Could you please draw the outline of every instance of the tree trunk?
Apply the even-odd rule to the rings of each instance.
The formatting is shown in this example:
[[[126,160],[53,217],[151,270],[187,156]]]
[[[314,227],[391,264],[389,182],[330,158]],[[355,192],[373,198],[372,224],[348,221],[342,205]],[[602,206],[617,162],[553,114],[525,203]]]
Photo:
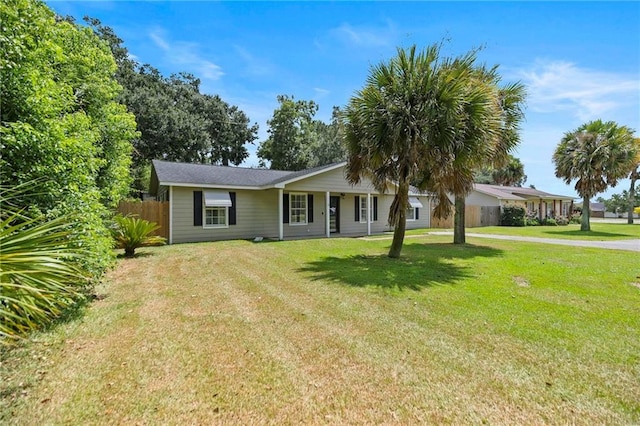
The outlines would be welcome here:
[[[393,240],[387,257],[394,258],[399,258],[401,253],[402,248],[405,235],[406,225],[406,215],[408,204],[409,182],[399,182],[398,191],[391,207],[390,218],[390,223],[395,223]],[[397,220],[391,217],[392,214],[397,214]]]
[[[590,197],[585,196],[584,198],[583,196],[582,216],[581,225],[581,231],[590,231]]]
[[[466,205],[465,201],[465,197],[456,195],[455,198],[454,228],[454,237],[453,244],[465,244],[466,240],[465,231],[465,209]]]
[[[635,191],[635,185],[636,181],[640,176],[640,170],[635,170],[630,176],[631,182],[629,191],[628,196],[628,224],[633,224],[634,222],[633,215],[634,211]]]
[[[391,246],[387,257],[394,258],[399,258],[400,256],[403,245],[403,241],[405,236],[406,224],[406,212],[401,212],[398,222],[394,229],[394,234]]]

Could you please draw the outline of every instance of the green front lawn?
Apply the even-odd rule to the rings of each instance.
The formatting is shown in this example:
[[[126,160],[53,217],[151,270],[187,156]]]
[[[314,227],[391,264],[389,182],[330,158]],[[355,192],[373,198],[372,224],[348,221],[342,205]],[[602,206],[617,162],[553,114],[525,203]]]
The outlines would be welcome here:
[[[512,227],[496,226],[473,228],[467,228],[467,233],[475,233],[509,235],[532,237],[583,240],[594,240],[598,241],[640,238],[640,219],[638,223],[633,225],[613,223],[591,223],[591,231],[580,231],[580,225],[574,224],[563,226],[540,226]]]
[[[95,423],[140,424],[342,424],[346,423],[449,424],[640,424],[640,280],[637,253],[483,239],[478,245],[452,246],[449,236],[417,236],[407,239],[400,261],[385,257],[391,240],[327,239],[254,243],[243,241],[179,245],[141,250],[142,257],[121,261],[84,317],[42,334],[18,350],[2,354],[0,370],[0,423],[33,424],[80,424]]]

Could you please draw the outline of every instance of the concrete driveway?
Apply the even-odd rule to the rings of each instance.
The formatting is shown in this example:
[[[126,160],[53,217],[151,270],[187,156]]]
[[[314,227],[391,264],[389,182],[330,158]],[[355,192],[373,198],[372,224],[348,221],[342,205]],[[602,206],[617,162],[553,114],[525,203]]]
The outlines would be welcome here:
[[[489,234],[466,233],[466,237],[472,237],[494,239],[532,242],[561,245],[600,248],[618,250],[623,250],[640,252],[640,239],[605,241],[597,241],[575,240],[531,237],[513,236]],[[453,232],[447,231],[428,232],[433,235],[453,235]]]

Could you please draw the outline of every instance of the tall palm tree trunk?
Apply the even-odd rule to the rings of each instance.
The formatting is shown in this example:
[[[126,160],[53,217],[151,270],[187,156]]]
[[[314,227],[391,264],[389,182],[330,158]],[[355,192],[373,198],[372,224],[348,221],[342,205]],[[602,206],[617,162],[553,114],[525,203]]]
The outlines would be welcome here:
[[[391,207],[390,223],[395,223],[393,240],[387,257],[394,258],[399,258],[401,253],[402,248],[405,235],[406,225],[406,214],[408,203],[409,183],[405,180],[400,180],[398,187],[398,191]]]
[[[399,258],[402,250],[403,242],[405,236],[406,224],[406,213],[401,212],[397,223],[394,229],[394,234],[391,246],[387,257],[394,258]]]
[[[640,179],[640,169],[636,169],[630,176],[631,181],[630,188],[628,194],[628,214],[627,218],[628,220],[628,224],[633,224],[634,222],[633,214],[634,214],[635,189],[635,184],[639,177]]]
[[[466,205],[465,201],[465,197],[456,195],[455,198],[454,230],[454,244],[465,244],[466,240],[465,231],[465,209]]]
[[[590,231],[590,214],[591,216],[590,207],[590,197],[585,196],[583,199],[582,214],[581,227],[581,231]]]

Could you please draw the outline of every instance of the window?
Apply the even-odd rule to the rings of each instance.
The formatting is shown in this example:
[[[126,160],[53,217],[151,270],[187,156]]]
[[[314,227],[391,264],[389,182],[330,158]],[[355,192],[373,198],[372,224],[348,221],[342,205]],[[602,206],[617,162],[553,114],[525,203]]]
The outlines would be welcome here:
[[[205,227],[227,227],[227,207],[205,207]]]
[[[230,193],[221,191],[207,191],[203,193],[204,209],[204,228],[213,228],[228,227],[228,210],[232,205]]]
[[[414,221],[418,219],[418,209],[423,207],[422,203],[420,202],[418,198],[414,197],[409,197],[409,207],[407,210],[406,219],[409,221]]]
[[[367,197],[367,195],[360,196],[360,213],[359,215],[361,224],[362,223],[367,222]]]
[[[290,224],[307,224],[307,194],[301,193],[289,193],[290,203]]]
[[[416,209],[412,207],[407,208],[406,219],[408,221],[415,221],[415,213]]]

